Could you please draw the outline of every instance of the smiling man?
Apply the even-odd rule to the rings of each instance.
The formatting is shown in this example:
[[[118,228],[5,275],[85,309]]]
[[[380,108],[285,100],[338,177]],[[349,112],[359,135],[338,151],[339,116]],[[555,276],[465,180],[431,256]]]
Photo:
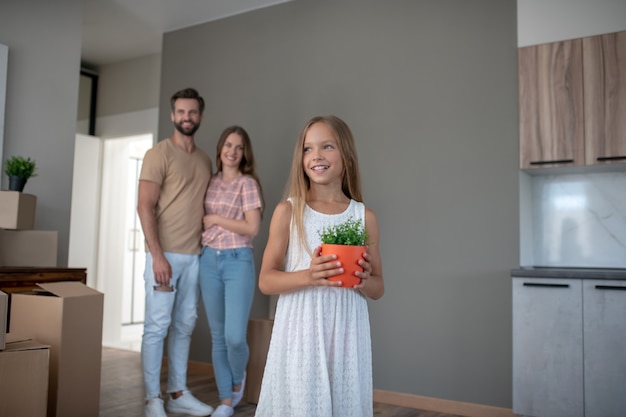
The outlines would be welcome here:
[[[202,232],[203,200],[212,172],[211,158],[195,145],[194,136],[202,121],[205,100],[194,89],[188,88],[175,93],[171,98],[171,119],[175,128],[172,136],[158,143],[145,153],[138,188],[138,213],[146,240],[145,293],[145,319],[141,353],[146,396],[145,417],[166,417],[160,386],[161,365],[164,341],[169,331],[168,344],[168,411],[196,416],[208,416],[214,411],[212,407],[197,400],[186,388],[187,366],[191,336],[196,323],[199,294],[198,276],[199,272],[200,237]]]

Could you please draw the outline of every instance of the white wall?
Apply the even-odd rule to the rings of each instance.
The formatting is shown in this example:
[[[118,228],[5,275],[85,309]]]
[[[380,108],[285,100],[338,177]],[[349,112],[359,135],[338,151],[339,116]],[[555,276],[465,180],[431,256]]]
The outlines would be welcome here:
[[[100,139],[89,135],[76,134],[75,155],[73,167],[73,179],[69,246],[68,255],[68,267],[86,267],[88,271],[88,285],[97,288],[97,276],[96,272],[97,262],[98,219],[100,210],[100,201],[101,161],[102,145]]]
[[[622,0],[517,0],[518,26],[518,43],[519,47],[558,41],[626,30],[626,1]]]

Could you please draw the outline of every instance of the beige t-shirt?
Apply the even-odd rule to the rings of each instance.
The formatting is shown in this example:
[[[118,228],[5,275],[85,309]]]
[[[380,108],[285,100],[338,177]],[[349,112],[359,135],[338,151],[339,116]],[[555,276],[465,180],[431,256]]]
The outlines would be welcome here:
[[[163,251],[187,254],[199,254],[201,250],[200,242],[202,230],[202,220],[204,213],[203,199],[211,176],[211,160],[207,153],[196,147],[193,153],[188,153],[178,147],[168,138],[158,143],[145,154],[139,180],[146,180],[159,184],[161,189],[158,201],[155,210],[159,240]],[[146,251],[150,250],[146,241]]]

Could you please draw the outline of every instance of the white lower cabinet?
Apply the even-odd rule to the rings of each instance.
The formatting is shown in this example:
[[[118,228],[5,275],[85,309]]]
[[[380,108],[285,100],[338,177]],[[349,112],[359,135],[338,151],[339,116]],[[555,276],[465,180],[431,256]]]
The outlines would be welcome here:
[[[614,280],[527,278],[513,277],[513,412],[523,416],[544,417],[626,417],[626,281]]]
[[[583,280],[584,336],[584,378],[585,400],[585,417],[626,417],[626,281],[594,280]]]
[[[583,386],[582,281],[578,280],[527,278],[513,278],[513,412],[524,416],[545,417],[584,417]]]

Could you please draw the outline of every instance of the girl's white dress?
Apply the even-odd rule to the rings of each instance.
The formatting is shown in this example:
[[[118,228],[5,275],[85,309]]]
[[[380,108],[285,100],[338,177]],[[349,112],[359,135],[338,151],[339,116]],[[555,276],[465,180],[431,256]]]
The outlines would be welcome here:
[[[372,384],[371,343],[368,311],[366,298],[356,289],[324,287],[311,287],[280,295],[278,300],[267,361],[264,372],[259,402],[256,411],[256,417],[371,417],[373,413]],[[334,215],[319,213],[305,206],[304,221],[309,247],[313,250],[321,243],[317,232],[328,225],[342,223],[350,217],[361,220],[365,225],[365,208],[363,204],[352,200],[345,212]],[[309,269],[311,256],[298,244],[296,228],[292,224],[285,271]]]

